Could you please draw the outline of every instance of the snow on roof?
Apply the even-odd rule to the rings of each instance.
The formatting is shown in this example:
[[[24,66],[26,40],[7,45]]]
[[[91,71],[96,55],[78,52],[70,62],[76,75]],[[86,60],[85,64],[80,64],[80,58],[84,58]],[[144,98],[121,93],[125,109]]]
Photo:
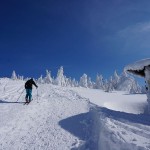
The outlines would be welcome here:
[[[143,59],[134,63],[129,65],[124,68],[124,71],[127,71],[133,74],[138,75],[144,77],[145,75],[144,71],[144,67],[149,66],[150,64],[150,58],[146,58],[148,59]]]

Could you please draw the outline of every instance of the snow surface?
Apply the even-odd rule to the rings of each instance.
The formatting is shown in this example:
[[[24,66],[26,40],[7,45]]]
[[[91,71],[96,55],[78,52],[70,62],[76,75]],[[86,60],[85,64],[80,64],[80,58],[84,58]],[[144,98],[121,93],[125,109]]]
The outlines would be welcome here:
[[[124,68],[124,71],[133,70],[143,70],[145,66],[146,66],[150,65],[150,58],[146,58],[148,59],[143,59],[134,63],[129,65]]]
[[[150,150],[150,116],[144,113],[147,104],[145,95],[138,94],[136,95],[131,95],[121,92],[116,92],[108,93],[98,90],[94,90],[82,88],[65,88],[48,84],[40,84],[38,90],[33,89],[33,101],[28,105],[23,104],[25,95],[24,86],[25,81],[14,80],[14,81],[3,77],[0,81],[0,150]]]
[[[94,115],[94,127],[95,134],[94,134],[98,139],[97,144],[98,142],[98,150],[150,150],[150,115],[146,114],[144,114],[146,110],[147,103],[146,99],[146,95],[142,94],[131,95],[123,92],[115,92],[109,93],[98,90],[89,89],[81,88],[74,88],[74,89],[77,93],[83,97],[88,98],[92,103],[97,105],[97,107],[93,106],[92,110]]]
[[[147,104],[146,97],[146,95],[144,94],[129,94],[125,92],[118,91],[108,92],[103,92],[102,90],[94,89],[88,89],[80,87],[81,88],[71,88],[75,91],[83,97],[84,97],[90,100],[90,102],[91,102],[99,106],[108,108],[108,109],[125,112],[127,113],[131,113],[136,114],[144,113],[145,108]]]

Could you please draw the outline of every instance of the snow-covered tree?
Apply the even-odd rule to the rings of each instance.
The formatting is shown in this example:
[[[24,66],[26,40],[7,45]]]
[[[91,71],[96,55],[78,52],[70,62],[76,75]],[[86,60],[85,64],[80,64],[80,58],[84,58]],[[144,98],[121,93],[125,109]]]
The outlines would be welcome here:
[[[127,91],[131,93],[141,93],[141,89],[139,85],[134,78],[134,77],[129,76],[124,70],[122,74],[120,77],[119,81],[117,85],[117,88],[115,89],[122,91]]]
[[[57,76],[54,83],[57,85],[62,86],[66,86],[64,74],[63,68],[62,65],[58,71]]]
[[[117,75],[117,71],[115,71],[113,76],[112,79],[112,85],[114,89],[117,89],[117,86],[119,82],[120,78],[118,74]]]
[[[142,91],[143,93],[143,90],[138,84],[133,77],[130,77],[125,71],[119,76],[116,71],[115,71],[113,76],[108,80],[104,79],[102,75],[97,75],[96,77],[96,81],[94,82],[92,81],[90,77],[89,77],[85,74],[82,75],[79,82],[74,79],[72,80],[70,76],[69,78],[64,75],[64,72],[63,67],[60,67],[60,69],[58,69],[57,77],[55,79],[51,77],[51,72],[47,70],[46,71],[46,75],[44,79],[41,74],[37,81],[39,83],[45,84],[43,83],[49,83],[61,86],[65,86],[76,87],[81,86],[87,88],[92,88],[101,89],[108,92],[113,90],[117,90],[128,91],[131,93],[138,93]],[[17,77],[15,71],[13,71],[12,76],[11,78],[15,80]],[[24,78],[22,76],[18,76],[18,79],[22,79]],[[25,80],[27,80],[28,79],[23,79]]]
[[[116,90],[125,91],[130,91],[132,82],[132,77],[131,79],[125,71],[124,70],[122,74],[121,74],[119,82],[118,82]]]
[[[88,87],[88,83],[86,82],[88,82],[87,75],[85,74],[83,74],[81,78],[80,76],[80,80],[79,84],[82,88],[83,87],[87,88]]]
[[[69,78],[68,78],[64,76],[65,78],[65,86],[67,86],[71,87],[72,85],[71,77]]]
[[[112,90],[112,86],[111,81],[110,83],[107,79],[104,81],[103,90],[106,92],[111,92]]]
[[[131,88],[129,92],[132,94],[141,93],[142,91],[142,90],[138,83],[133,79],[131,86]]]
[[[22,80],[23,80],[24,77],[19,75],[18,75],[17,79]]]
[[[38,78],[37,82],[41,84],[45,83],[44,82],[42,75],[41,74],[40,78]]]
[[[45,83],[49,83],[48,84],[53,82],[51,75],[51,72],[47,70],[46,71],[46,77],[44,79]]]
[[[16,80],[17,78],[16,72],[14,70],[12,73],[11,79]]]
[[[103,89],[104,87],[104,80],[102,75],[98,75],[97,73],[96,79],[95,88],[98,89]]]
[[[72,81],[71,85],[73,86],[71,87],[78,87],[79,85],[78,81],[75,80],[75,77]]]
[[[113,86],[114,81],[112,76],[111,76],[108,82],[109,82],[109,91],[113,91],[114,89],[114,84]]]
[[[88,77],[87,81],[87,85],[89,89],[90,88],[93,89],[94,85],[94,83],[92,81],[90,77]]]

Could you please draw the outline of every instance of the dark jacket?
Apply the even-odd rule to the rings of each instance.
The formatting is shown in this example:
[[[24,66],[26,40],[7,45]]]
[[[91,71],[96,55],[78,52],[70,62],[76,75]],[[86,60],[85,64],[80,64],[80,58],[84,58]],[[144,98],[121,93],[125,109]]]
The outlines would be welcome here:
[[[25,89],[32,89],[32,85],[35,85],[33,86],[38,87],[33,80],[34,79],[32,79],[28,80],[25,84]]]

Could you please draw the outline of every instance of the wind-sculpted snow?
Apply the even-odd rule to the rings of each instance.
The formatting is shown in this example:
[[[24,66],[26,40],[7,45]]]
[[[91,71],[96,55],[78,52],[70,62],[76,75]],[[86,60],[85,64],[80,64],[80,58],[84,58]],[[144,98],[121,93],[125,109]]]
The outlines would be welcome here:
[[[33,101],[28,105],[23,104],[25,95],[24,86],[25,81],[5,79],[0,79],[0,150],[132,150],[150,150],[150,117],[144,113],[146,101],[144,95],[136,94],[138,95],[129,95],[119,92],[111,93],[103,92],[99,90],[95,90],[80,88],[65,88],[48,84],[39,84],[37,89],[33,88]]]

